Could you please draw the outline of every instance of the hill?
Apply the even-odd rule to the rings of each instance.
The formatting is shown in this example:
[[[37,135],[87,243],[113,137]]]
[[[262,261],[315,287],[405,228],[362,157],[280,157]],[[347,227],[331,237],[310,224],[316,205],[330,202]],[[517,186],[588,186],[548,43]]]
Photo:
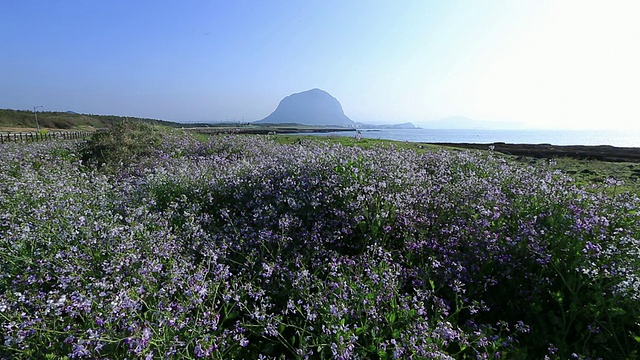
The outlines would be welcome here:
[[[72,111],[62,112],[53,112],[45,111],[37,113],[38,123],[41,129],[72,130],[78,130],[89,131],[102,128],[109,128],[115,123],[121,121],[139,121],[172,127],[197,126],[206,126],[203,124],[185,124],[161,120],[144,118],[126,117],[111,115],[103,115],[81,114]],[[23,110],[0,109],[0,129],[12,129],[17,130],[32,131],[36,129],[35,117],[33,111]]]
[[[274,124],[293,123],[306,125],[323,126],[346,126],[351,127],[356,124],[345,115],[340,102],[335,98],[326,92],[317,88],[306,91],[290,95],[281,100],[275,111],[265,118],[256,122],[256,124]]]

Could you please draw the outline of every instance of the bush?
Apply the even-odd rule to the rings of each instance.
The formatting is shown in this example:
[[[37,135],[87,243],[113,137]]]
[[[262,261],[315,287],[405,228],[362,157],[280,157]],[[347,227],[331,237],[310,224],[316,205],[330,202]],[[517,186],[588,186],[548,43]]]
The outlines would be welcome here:
[[[133,163],[143,157],[149,157],[157,153],[159,148],[163,141],[163,137],[162,130],[157,126],[150,125],[142,122],[118,122],[110,130],[96,132],[86,143],[81,151],[83,161],[94,164],[101,165],[116,165]]]

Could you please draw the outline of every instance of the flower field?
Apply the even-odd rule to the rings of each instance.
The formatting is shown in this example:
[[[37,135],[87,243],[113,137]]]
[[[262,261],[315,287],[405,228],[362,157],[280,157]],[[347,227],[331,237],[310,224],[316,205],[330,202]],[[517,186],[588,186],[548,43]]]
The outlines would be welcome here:
[[[313,141],[281,146],[266,137],[214,136],[205,143],[181,134],[159,134],[149,148],[120,139],[129,151],[117,153],[103,143],[81,141],[1,145],[0,153],[0,358],[182,359],[187,358],[247,359],[270,358],[350,359],[575,358],[637,358],[640,351],[640,198],[607,187],[583,189],[562,173],[511,163],[488,152],[417,152],[386,147],[363,149]]]

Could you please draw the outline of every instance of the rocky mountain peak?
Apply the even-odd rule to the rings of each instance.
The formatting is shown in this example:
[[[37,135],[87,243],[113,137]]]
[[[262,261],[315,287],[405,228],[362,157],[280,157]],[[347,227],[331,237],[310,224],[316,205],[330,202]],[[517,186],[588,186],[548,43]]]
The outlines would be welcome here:
[[[258,121],[257,123],[294,123],[306,125],[325,126],[353,126],[354,122],[346,116],[339,101],[328,93],[320,89],[315,88],[310,90],[290,95],[281,100],[275,111],[264,119]]]

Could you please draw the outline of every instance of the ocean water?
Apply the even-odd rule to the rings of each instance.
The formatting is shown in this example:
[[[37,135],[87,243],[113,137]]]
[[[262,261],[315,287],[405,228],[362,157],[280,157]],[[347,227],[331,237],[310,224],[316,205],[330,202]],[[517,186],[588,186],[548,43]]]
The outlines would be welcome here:
[[[521,144],[583,145],[608,145],[622,147],[640,147],[640,132],[610,131],[574,131],[552,130],[454,130],[432,129],[377,129],[373,130],[361,130],[362,137],[366,138],[396,140],[400,141],[436,143],[440,142],[451,143],[489,143],[499,142]],[[356,132],[350,131],[316,134],[320,136],[343,136],[354,137]]]

